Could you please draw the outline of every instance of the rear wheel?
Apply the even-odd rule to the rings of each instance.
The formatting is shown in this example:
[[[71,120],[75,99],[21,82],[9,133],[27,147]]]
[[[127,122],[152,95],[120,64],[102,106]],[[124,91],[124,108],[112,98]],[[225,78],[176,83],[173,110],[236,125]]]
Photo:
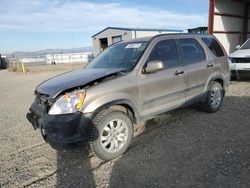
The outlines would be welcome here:
[[[220,83],[213,81],[209,84],[209,85],[205,102],[202,102],[201,104],[201,108],[205,111],[211,113],[216,112],[220,109],[223,99],[224,95],[223,93],[223,89]]]
[[[115,158],[119,156],[125,152],[130,144],[132,140],[133,136],[133,125],[131,119],[124,112],[112,109],[106,109],[97,114],[93,121],[95,126],[92,132],[90,145],[93,152],[100,158],[104,160],[110,160]]]

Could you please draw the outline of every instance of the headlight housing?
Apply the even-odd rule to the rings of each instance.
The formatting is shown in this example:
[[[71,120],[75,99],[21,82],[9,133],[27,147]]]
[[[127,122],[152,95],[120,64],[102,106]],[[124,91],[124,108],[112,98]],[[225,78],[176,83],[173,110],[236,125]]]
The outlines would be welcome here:
[[[68,93],[66,93],[56,100],[56,102],[54,103],[49,111],[49,115],[54,115],[65,114],[74,113],[80,110],[83,104],[83,102],[85,98],[86,92],[83,90],[79,90]]]

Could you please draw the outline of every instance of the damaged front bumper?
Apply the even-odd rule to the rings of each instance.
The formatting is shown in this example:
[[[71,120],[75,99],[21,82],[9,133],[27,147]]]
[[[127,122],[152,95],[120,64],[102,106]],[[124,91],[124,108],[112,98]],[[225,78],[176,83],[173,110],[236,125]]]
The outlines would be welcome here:
[[[34,129],[41,128],[41,133],[45,141],[49,143],[52,147],[57,148],[57,146],[63,147],[67,148],[70,144],[74,144],[88,141],[91,124],[91,118],[92,114],[84,114],[80,112],[70,114],[56,115],[49,115],[45,109],[45,107],[34,102],[30,108],[30,109],[26,116],[29,121],[32,125]]]

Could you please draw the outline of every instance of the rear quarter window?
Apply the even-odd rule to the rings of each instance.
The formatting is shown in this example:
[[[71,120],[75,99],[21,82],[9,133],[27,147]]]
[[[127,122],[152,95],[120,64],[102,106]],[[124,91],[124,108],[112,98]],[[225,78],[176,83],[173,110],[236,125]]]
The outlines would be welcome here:
[[[211,37],[205,37],[203,38],[202,39],[202,40],[210,50],[216,57],[221,57],[225,55],[221,47],[217,41],[215,41],[217,40]]]

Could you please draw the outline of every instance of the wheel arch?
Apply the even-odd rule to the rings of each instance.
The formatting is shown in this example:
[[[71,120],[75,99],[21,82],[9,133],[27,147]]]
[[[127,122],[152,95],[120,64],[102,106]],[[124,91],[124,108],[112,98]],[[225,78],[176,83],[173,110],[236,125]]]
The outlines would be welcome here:
[[[115,109],[122,111],[128,114],[131,119],[134,122],[132,123],[137,123],[142,119],[135,104],[129,100],[127,99],[115,99],[117,100],[107,101],[105,102],[94,109],[93,113],[94,115],[100,112],[104,109],[112,108]]]
[[[220,83],[223,89],[224,89],[224,80],[221,78],[220,77],[214,78],[212,81],[214,81]],[[211,81],[210,81],[211,82]]]
[[[211,77],[208,81],[205,87],[204,95],[203,96],[201,101],[204,102],[206,100],[207,94],[207,90],[211,82],[215,81],[216,82],[220,83],[223,89],[223,95],[225,95],[225,86],[226,88],[225,83],[225,81],[222,76],[218,75]]]
[[[220,83],[224,91],[225,89],[225,81],[223,77],[219,75],[215,76],[213,76],[209,81],[206,86],[207,89],[208,87],[210,84],[210,83],[214,81]]]

